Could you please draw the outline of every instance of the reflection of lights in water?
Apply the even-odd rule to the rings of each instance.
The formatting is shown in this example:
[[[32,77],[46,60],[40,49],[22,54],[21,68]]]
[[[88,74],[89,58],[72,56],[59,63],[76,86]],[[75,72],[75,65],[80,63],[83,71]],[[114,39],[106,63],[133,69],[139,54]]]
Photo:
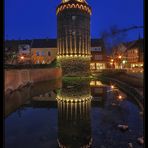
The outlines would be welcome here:
[[[58,111],[59,109],[58,116],[58,137],[57,141],[60,148],[64,148],[73,146],[74,145],[76,147],[83,147],[87,148],[91,147],[92,143],[91,132],[90,113],[91,105],[91,96],[86,98],[77,98],[73,97],[73,99],[69,99],[69,102],[67,102],[65,98],[58,95],[57,99],[58,103]],[[86,134],[83,133],[82,131],[83,131],[87,128]],[[76,130],[77,132],[77,133],[75,132]],[[78,138],[78,143],[77,141]]]
[[[79,100],[79,102],[83,102],[88,101],[92,99],[92,96],[88,95],[87,94],[85,98],[80,97],[79,99],[72,98],[74,99],[70,99],[70,96],[69,98],[65,97],[64,98],[60,96],[56,96],[58,97],[56,99],[60,101],[69,102],[77,103]]]
[[[111,88],[114,89],[115,88],[114,85],[111,85]]]
[[[102,86],[103,84],[102,85],[101,81],[91,81],[90,84],[90,86]]]
[[[95,86],[95,81],[91,81],[90,84],[90,86]]]
[[[118,97],[119,100],[122,100],[123,98],[120,94]]]
[[[100,86],[101,85],[102,85],[101,81],[96,81],[96,85]]]

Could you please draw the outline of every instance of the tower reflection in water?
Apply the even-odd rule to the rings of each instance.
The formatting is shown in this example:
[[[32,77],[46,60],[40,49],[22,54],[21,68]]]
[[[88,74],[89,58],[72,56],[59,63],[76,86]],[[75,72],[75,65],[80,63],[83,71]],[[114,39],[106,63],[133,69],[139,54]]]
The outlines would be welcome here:
[[[85,80],[86,81],[80,81],[77,85],[74,81],[73,85],[71,80],[71,82],[72,86],[68,86],[68,83],[64,82],[63,83],[63,87],[61,91],[57,96],[58,108],[58,143],[60,148],[88,148],[90,147],[92,143],[91,132],[91,121],[90,117],[91,101],[91,94],[90,89],[89,82]]]

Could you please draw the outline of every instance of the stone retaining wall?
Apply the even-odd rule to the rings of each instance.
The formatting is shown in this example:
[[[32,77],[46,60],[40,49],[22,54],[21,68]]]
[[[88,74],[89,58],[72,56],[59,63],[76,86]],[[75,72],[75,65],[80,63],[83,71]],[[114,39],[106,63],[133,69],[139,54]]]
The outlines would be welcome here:
[[[8,91],[17,89],[19,87],[26,85],[28,83],[33,83],[49,80],[60,78],[62,76],[62,72],[61,68],[49,68],[45,69],[45,68],[43,69],[23,69],[19,70],[17,69],[7,70],[9,69],[5,70],[5,72],[4,87],[5,93]]]

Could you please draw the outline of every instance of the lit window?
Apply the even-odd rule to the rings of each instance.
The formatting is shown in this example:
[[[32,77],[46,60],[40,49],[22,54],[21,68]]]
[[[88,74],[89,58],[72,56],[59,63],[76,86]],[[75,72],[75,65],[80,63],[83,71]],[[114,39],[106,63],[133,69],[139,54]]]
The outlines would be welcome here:
[[[95,86],[95,81],[91,81],[90,84],[90,86]]]
[[[101,85],[102,85],[101,81],[96,81],[96,85],[100,86]]]
[[[36,55],[39,56],[39,51],[38,52],[37,50]]]
[[[95,69],[95,63],[91,63],[90,65],[90,69]]]
[[[46,55],[45,54],[43,50],[42,52],[42,56]]]

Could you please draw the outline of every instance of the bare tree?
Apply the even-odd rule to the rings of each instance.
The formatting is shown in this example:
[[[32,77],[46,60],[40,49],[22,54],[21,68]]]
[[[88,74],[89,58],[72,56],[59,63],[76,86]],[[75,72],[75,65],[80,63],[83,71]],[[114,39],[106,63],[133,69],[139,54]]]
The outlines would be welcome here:
[[[142,26],[134,26],[122,29],[118,28],[118,26],[116,25],[114,25],[110,27],[108,31],[105,31],[101,32],[101,37],[103,40],[105,44],[106,48],[107,49],[111,51],[112,47],[113,47],[121,43],[126,41],[127,37],[127,32],[134,29],[140,29],[144,27]]]

